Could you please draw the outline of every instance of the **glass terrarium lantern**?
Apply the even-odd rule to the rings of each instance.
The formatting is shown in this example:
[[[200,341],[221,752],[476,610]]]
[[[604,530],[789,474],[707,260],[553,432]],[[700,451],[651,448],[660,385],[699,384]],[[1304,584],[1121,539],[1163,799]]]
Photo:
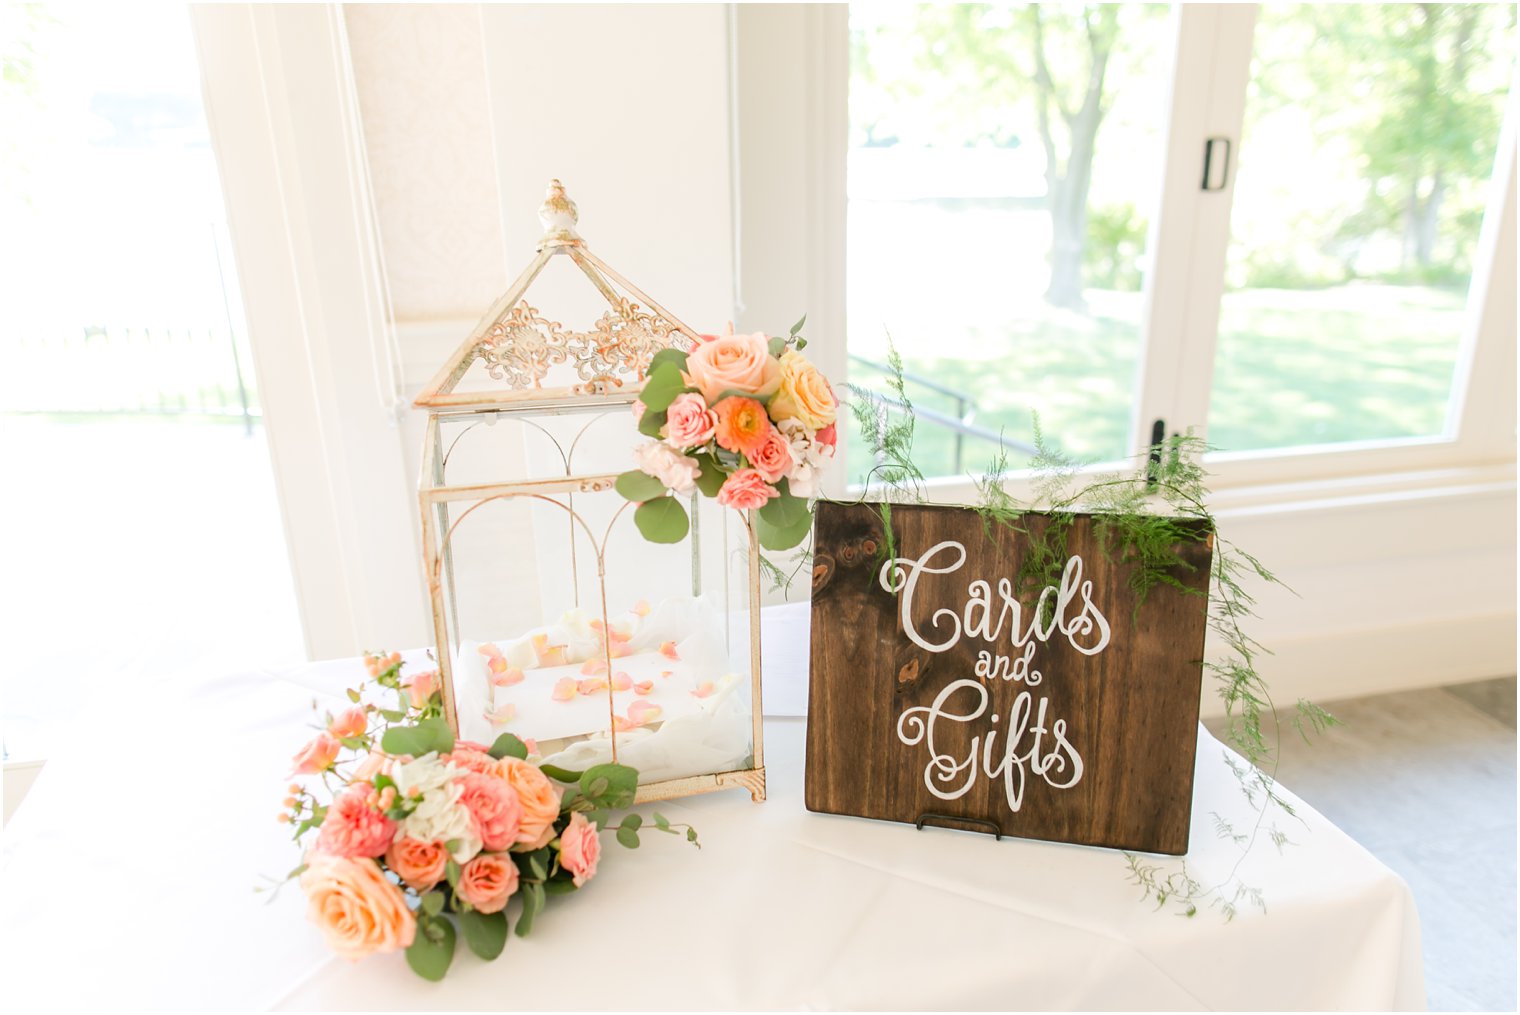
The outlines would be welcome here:
[[[641,437],[633,408],[652,357],[663,348],[689,349],[699,336],[590,252],[576,232],[576,208],[555,180],[539,213],[546,231],[533,260],[414,402],[428,413],[420,486],[423,540],[445,714],[459,736],[487,744],[506,731],[530,742],[547,763],[575,772],[611,760],[639,769],[641,801],[738,786],[762,800],[765,792],[760,707],[759,550],[753,517],[691,494],[689,532],[677,543],[648,542],[632,522],[636,506],[613,488]],[[568,330],[560,320],[593,319],[588,331]]]

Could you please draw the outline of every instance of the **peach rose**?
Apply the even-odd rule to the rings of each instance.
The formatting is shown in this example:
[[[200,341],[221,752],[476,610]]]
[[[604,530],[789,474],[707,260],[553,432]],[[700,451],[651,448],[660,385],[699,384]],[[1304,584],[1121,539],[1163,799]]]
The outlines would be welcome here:
[[[771,427],[765,438],[755,446],[747,456],[755,470],[769,483],[776,483],[792,468],[793,462],[790,441],[775,428]]]
[[[765,406],[752,398],[731,396],[724,399],[715,407],[716,423],[715,438],[720,447],[752,457],[752,452],[764,441],[774,429],[766,412]]]
[[[522,809],[514,788],[493,772],[487,775],[469,771],[458,780],[461,789],[459,802],[469,813],[474,822],[483,848],[492,851],[505,850],[516,841],[520,829]]]
[[[469,904],[482,913],[490,914],[501,911],[519,886],[519,871],[508,854],[484,852],[480,854],[463,866],[458,880],[458,892]]]
[[[600,842],[596,828],[579,812],[573,812],[569,824],[559,836],[561,866],[571,872],[575,886],[580,887],[595,875],[600,854]]]
[[[554,825],[560,813],[561,799],[560,791],[538,767],[524,760],[507,757],[498,762],[499,775],[516,790],[522,811],[521,823],[514,849],[530,851],[548,844],[553,839]]]
[[[367,716],[363,707],[356,705],[347,709],[332,720],[328,727],[328,731],[334,738],[355,737],[361,736],[367,731],[368,723]]]
[[[465,742],[459,740],[451,754],[444,756],[443,760],[447,760],[462,770],[490,775],[495,775],[497,763],[484,749],[479,750],[462,746]]]
[[[377,750],[368,753],[355,769],[351,777],[351,782],[372,782],[375,776],[379,774],[389,774],[394,760],[387,755]]]
[[[432,695],[440,687],[437,671],[424,671],[404,679],[401,683],[407,691],[411,707],[415,709],[421,709],[425,707]]]
[[[307,860],[307,868],[299,878],[308,901],[308,918],[320,928],[334,952],[346,958],[359,959],[375,953],[405,949],[412,944],[416,928],[415,919],[400,889],[388,881],[376,861],[314,853]]]
[[[819,430],[835,422],[837,415],[837,400],[828,382],[803,354],[790,349],[780,358],[780,377],[779,388],[769,404],[770,413],[777,420],[797,418],[811,430]]]
[[[667,410],[666,439],[673,447],[684,450],[704,444],[713,437],[717,423],[716,416],[708,407],[701,395],[694,393],[685,393],[673,400]]]
[[[813,439],[818,444],[830,447],[837,446],[837,424],[831,424],[818,430]]]
[[[396,834],[396,823],[370,805],[369,799],[375,788],[367,783],[355,783],[337,795],[327,812],[321,825],[315,847],[316,851],[326,854],[353,857],[379,857],[386,849]]]
[[[449,857],[444,844],[440,842],[422,840],[408,836],[401,836],[394,840],[384,854],[386,865],[408,885],[420,892],[428,891],[444,878]]]
[[[767,337],[762,332],[749,335],[724,335],[699,344],[689,353],[684,377],[688,385],[699,390],[708,403],[713,403],[726,391],[736,391],[746,394],[767,396],[776,392],[781,378],[781,365],[769,353]]]
[[[293,767],[292,774],[299,775],[316,774],[332,767],[341,749],[341,744],[325,730],[307,743],[292,759]]]
[[[779,496],[779,491],[774,487],[766,483],[765,479],[756,469],[748,468],[739,470],[729,476],[717,493],[716,499],[719,503],[737,510],[757,509],[765,504],[769,499]]]

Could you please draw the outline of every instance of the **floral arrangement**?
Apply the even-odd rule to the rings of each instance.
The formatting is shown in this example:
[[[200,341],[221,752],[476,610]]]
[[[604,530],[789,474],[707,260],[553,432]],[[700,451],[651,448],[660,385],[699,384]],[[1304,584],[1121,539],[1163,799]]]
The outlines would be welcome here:
[[[646,539],[671,544],[685,537],[691,523],[678,496],[698,492],[738,511],[756,511],[757,538],[766,549],[786,550],[800,543],[811,529],[810,498],[817,496],[820,473],[835,454],[838,401],[829,382],[802,353],[801,319],[785,338],[753,334],[702,335],[692,350],[663,349],[652,357],[645,385],[633,406],[640,432],[657,440],[641,444],[634,452],[638,468],[622,474],[615,485],[624,498],[640,503],[633,518]]]
[[[532,762],[534,747],[508,732],[489,747],[457,739],[444,719],[437,673],[427,672],[403,678],[399,654],[365,656],[366,667],[376,683],[399,694],[398,708],[389,709],[365,700],[365,683],[347,693],[352,705],[338,715],[324,714],[322,729],[293,759],[293,776],[318,781],[320,786],[291,782],[279,821],[293,825],[296,842],[316,833],[293,872],[308,900],[308,914],[337,954],[353,959],[401,949],[414,972],[430,981],[442,979],[452,960],[458,935],[481,959],[494,959],[502,952],[509,932],[508,906],[517,898],[516,934],[527,935],[550,896],[578,891],[596,876],[601,855],[600,832],[612,830],[623,847],[638,848],[642,816],[627,812],[612,826],[609,812],[631,807],[638,784],[635,769],[604,763],[579,774]],[[695,831],[655,813],[652,827],[699,845]]]

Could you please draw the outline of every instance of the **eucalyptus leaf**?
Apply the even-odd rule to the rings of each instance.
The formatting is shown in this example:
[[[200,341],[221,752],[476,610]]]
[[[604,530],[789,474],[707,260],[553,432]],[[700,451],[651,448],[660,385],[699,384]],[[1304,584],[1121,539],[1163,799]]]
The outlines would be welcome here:
[[[768,343],[768,351],[771,356],[779,358],[786,349],[787,338],[778,337],[771,337]]]
[[[648,411],[663,412],[669,407],[670,403],[686,389],[687,385],[680,369],[667,360],[649,372],[647,381],[639,396]]]
[[[434,982],[442,980],[452,960],[455,948],[456,936],[452,923],[446,918],[440,916],[421,919],[412,944],[406,951],[407,963],[417,975]]]
[[[627,500],[635,502],[643,502],[665,495],[667,489],[660,480],[639,470],[631,470],[618,475],[614,485],[616,491]]]
[[[639,781],[637,771],[627,766],[612,764],[603,764],[590,767],[582,777],[581,788],[586,797],[599,807],[614,809],[625,808],[632,805]],[[593,792],[593,785],[599,786],[599,791]]]
[[[637,813],[629,813],[623,817],[620,823],[621,827],[635,829],[641,828],[643,820],[641,815]]]
[[[528,883],[522,887],[523,905],[523,911],[517,922],[516,931],[517,935],[524,937],[530,933],[536,916],[542,911],[547,897],[542,884]]]
[[[499,760],[505,757],[512,757],[524,761],[528,755],[528,750],[526,745],[519,737],[509,732],[501,734],[494,742],[488,752],[493,759]]]
[[[663,831],[669,831],[671,826],[669,821],[662,813],[656,812],[651,816],[656,827]]]
[[[546,764],[540,766],[540,771],[550,778],[563,783],[578,783],[584,773],[577,772]]]
[[[641,533],[651,542],[666,544],[678,543],[687,536],[690,526],[689,519],[684,508],[676,498],[668,496],[662,496],[641,503],[634,513],[634,520]]]
[[[779,496],[769,499],[758,511],[759,516],[774,527],[780,529],[790,529],[804,519],[811,521],[811,513],[807,500],[791,495],[788,482],[784,478],[778,485]]]
[[[807,316],[805,313],[789,330],[789,336],[796,336],[801,330],[806,322]]]
[[[485,914],[473,909],[460,914],[459,919],[460,929],[470,950],[482,959],[493,960],[501,954],[507,941],[509,928],[505,912]]]
[[[571,879],[567,878],[547,881],[542,886],[547,895],[556,895],[567,894],[576,891],[577,887]]]
[[[639,418],[637,428],[640,433],[652,437],[659,437],[661,430],[667,422],[667,413],[663,410],[658,412],[647,409]]]
[[[350,701],[357,704],[360,700],[360,695],[358,691],[352,687],[346,690],[346,695]]]
[[[666,348],[654,353],[645,374],[651,373],[656,369],[667,363],[674,365],[679,370],[685,371],[689,353],[675,348]]]
[[[704,453],[690,456],[698,463],[700,470],[696,480],[696,486],[703,495],[709,497],[715,497],[728,476],[717,460],[713,455]]]
[[[763,548],[774,551],[781,551],[793,548],[801,543],[811,531],[812,518],[810,512],[799,519],[792,527],[780,528],[770,523],[762,516],[756,516],[756,534],[759,542]]]
[[[619,843],[626,848],[631,849],[639,849],[640,841],[636,828],[623,827],[619,827],[616,833],[616,838]]]
[[[445,901],[444,893],[434,890],[422,896],[420,905],[422,910],[429,916],[438,916],[442,911]]]
[[[386,730],[381,741],[381,747],[389,755],[410,755],[416,758],[429,752],[432,738],[429,732],[414,726],[398,726]]]

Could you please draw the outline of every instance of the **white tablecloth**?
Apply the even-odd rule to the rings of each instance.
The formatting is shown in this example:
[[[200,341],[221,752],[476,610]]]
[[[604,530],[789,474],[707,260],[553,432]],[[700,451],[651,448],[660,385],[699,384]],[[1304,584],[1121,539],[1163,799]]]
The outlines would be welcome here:
[[[313,699],[329,705],[363,670],[350,661],[211,678],[174,687],[158,704],[123,695],[121,712],[84,717],[75,748],[52,759],[3,835],[4,951],[9,1008],[504,1009],[666,1008],[1417,1009],[1425,1006],[1418,922],[1410,891],[1397,876],[1306,805],[1283,854],[1264,844],[1240,870],[1267,898],[1266,915],[1244,908],[1232,923],[1206,910],[1190,920],[1143,904],[1114,852],[811,814],[802,805],[804,720],[778,716],[765,726],[770,799],[759,806],[738,790],[659,805],[663,813],[700,829],[703,849],[651,833],[635,854],[606,841],[601,873],[586,892],[553,900],[529,939],[512,938],[496,963],[482,963],[462,947],[442,985],[417,980],[397,954],[351,963],[328,954],[293,884],[271,901],[252,890],[259,874],[281,875],[298,861],[284,826],[275,823],[290,755],[307,734]],[[1213,811],[1242,822],[1249,813],[1216,741],[1200,729],[1191,864],[1196,877],[1222,879],[1238,856],[1213,834]],[[772,642],[768,623],[768,712],[799,710],[799,654]],[[788,645],[796,646],[798,625],[784,616]]]

